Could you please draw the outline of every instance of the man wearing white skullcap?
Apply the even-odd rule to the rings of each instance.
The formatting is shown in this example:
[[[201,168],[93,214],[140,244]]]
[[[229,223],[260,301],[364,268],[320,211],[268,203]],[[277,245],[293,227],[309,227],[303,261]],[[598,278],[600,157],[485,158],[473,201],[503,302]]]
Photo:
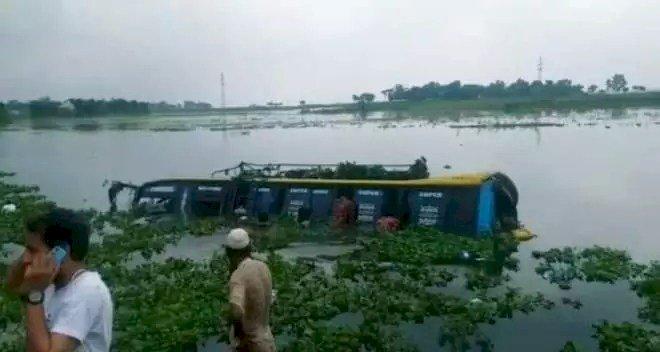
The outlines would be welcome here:
[[[233,331],[230,335],[236,351],[263,352],[275,352],[274,339],[269,326],[269,318],[272,295],[272,281],[270,272],[265,263],[251,258],[251,242],[248,234],[244,229],[238,228],[230,231],[226,238],[225,248],[230,264],[229,298]]]

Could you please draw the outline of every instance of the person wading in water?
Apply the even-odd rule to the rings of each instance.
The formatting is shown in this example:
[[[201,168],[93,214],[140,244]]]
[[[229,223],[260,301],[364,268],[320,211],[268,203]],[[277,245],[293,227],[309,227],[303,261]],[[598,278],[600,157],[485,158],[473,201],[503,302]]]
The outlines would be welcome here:
[[[243,229],[238,228],[231,230],[224,245],[230,265],[229,298],[232,329],[230,333],[230,339],[235,350],[239,352],[275,352],[274,339],[269,324],[269,318],[272,299],[272,281],[270,271],[265,263],[251,258],[251,245],[248,233]]]

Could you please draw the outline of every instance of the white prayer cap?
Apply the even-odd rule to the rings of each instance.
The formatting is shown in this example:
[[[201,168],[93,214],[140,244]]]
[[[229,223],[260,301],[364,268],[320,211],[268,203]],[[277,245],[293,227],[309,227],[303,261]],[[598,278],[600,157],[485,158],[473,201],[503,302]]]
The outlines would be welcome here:
[[[244,229],[240,228],[232,229],[227,236],[225,246],[229,248],[238,250],[239,249],[243,249],[247,247],[250,243],[250,239],[248,233]]]

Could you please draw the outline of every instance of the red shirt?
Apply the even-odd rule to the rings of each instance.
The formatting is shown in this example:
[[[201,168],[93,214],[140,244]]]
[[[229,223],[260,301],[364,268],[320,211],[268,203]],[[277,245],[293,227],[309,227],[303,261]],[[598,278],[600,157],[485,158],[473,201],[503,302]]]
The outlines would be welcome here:
[[[377,222],[377,230],[380,232],[393,232],[398,230],[400,226],[400,224],[399,220],[394,217],[389,216],[387,217],[381,217]]]
[[[342,198],[336,202],[333,208],[333,226],[343,228],[347,227],[355,223],[355,204],[353,201],[346,198]]]

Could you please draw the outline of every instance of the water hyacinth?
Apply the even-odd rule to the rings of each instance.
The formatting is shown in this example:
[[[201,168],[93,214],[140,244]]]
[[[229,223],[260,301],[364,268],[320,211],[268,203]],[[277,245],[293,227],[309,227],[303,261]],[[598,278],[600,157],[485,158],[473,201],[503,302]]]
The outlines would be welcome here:
[[[553,309],[556,304],[542,294],[508,286],[508,274],[517,268],[517,260],[511,256],[517,246],[505,237],[497,239],[474,239],[452,235],[429,229],[408,229],[392,234],[357,233],[336,233],[326,227],[302,228],[290,219],[282,219],[270,228],[254,232],[256,249],[263,252],[272,274],[277,300],[272,309],[272,326],[277,338],[283,337],[280,350],[350,351],[359,350],[390,351],[413,351],[416,347],[401,334],[401,324],[422,324],[430,317],[441,318],[442,326],[437,335],[439,345],[453,351],[471,349],[492,350],[496,347],[482,331],[481,326],[522,315]],[[87,265],[101,274],[111,290],[115,304],[113,351],[170,351],[195,350],[198,343],[212,338],[227,342],[229,332],[226,320],[228,265],[221,252],[204,261],[156,257],[186,236],[206,236],[215,234],[234,224],[216,220],[147,222],[128,213],[106,214],[86,210],[84,214],[93,222],[94,238]],[[581,251],[568,249],[534,253],[544,264],[575,266],[575,278],[607,281],[620,278],[638,277],[631,287],[647,301],[643,309],[649,321],[657,323],[657,262],[643,271],[622,252],[608,249],[595,248]],[[13,185],[0,180],[0,204],[17,204],[16,211],[0,217],[0,243],[23,243],[23,219],[33,213],[43,211],[55,205],[39,194],[38,187]],[[295,241],[327,239],[338,239],[358,245],[354,251],[334,257],[333,271],[328,272],[311,261],[287,261],[273,251]],[[20,300],[0,290],[0,351],[22,351],[25,340]],[[603,325],[595,327],[596,337],[603,350],[612,351],[619,338],[627,345],[645,348],[657,341],[657,334],[635,325]],[[453,270],[454,266],[465,269],[467,296],[450,293],[445,288],[461,277]],[[334,326],[328,322],[344,313],[361,317],[355,326]],[[0,279],[4,279],[7,264],[0,264]],[[495,252],[494,247],[504,248],[505,256]],[[603,265],[617,261],[617,266]],[[578,305],[572,298],[568,305]]]

